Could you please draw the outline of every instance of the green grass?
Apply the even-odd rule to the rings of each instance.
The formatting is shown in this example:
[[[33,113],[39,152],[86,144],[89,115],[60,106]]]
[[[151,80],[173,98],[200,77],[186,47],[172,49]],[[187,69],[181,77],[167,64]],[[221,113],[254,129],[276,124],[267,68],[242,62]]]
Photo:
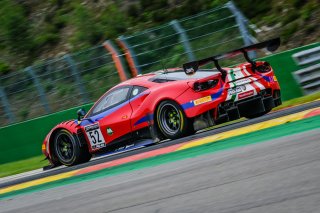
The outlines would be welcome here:
[[[314,101],[318,99],[320,99],[320,92],[318,92],[308,95],[297,98],[296,98],[283,102],[283,104],[273,109],[273,111],[275,111],[289,107],[306,103]]]
[[[8,176],[25,172],[41,168],[44,166],[48,165],[48,161],[47,160],[43,160],[44,158],[44,156],[37,156],[25,160],[21,160],[19,161],[2,164],[0,168],[0,178]]]
[[[0,178],[3,177],[21,173],[41,168],[44,166],[48,165],[48,164],[47,160],[43,161],[44,157],[45,156],[38,156],[24,160],[2,164],[0,168]],[[313,94],[297,98],[287,101],[286,101],[280,106],[274,109],[274,111],[293,106],[309,102],[316,100],[320,98],[320,92],[318,92]],[[241,118],[241,119],[225,123],[205,129],[208,130],[213,129],[224,126],[228,125],[241,121],[245,120],[245,118]]]

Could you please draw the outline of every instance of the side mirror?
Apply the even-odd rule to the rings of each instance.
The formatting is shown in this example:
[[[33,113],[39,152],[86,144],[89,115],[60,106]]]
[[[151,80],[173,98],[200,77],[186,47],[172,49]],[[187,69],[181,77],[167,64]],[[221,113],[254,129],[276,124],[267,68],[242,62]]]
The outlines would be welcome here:
[[[86,114],[86,113],[85,109],[82,108],[78,110],[77,113],[78,117],[78,121],[81,121],[82,119]]]

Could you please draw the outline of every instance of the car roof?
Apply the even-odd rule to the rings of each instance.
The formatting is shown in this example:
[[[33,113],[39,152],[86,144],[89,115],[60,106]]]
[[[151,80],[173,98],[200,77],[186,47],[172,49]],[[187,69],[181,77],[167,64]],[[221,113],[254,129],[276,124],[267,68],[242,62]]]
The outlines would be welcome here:
[[[139,75],[133,78],[123,82],[117,85],[116,87],[120,86],[133,85],[141,86],[150,87],[156,83],[147,80],[149,79],[156,75],[155,73],[148,73],[150,74]]]
[[[157,82],[153,82],[149,80],[151,78],[164,73],[180,71],[182,72],[184,71],[180,68],[171,68],[164,70],[160,70],[153,72],[145,74],[141,74],[135,77],[125,81],[117,85],[116,87],[120,86],[131,85],[143,86],[148,87],[148,88],[159,84],[155,83]]]
[[[121,86],[132,85],[148,87],[149,88],[155,86],[160,85],[162,85],[158,83],[162,83],[172,81],[192,79],[198,79],[207,77],[210,75],[218,74],[219,72],[218,70],[214,69],[204,69],[198,70],[195,74],[190,76],[186,75],[182,69],[180,68],[172,68],[174,69],[166,70],[160,70],[156,72],[146,74],[142,75],[138,75],[137,77],[130,79],[119,84],[115,87]]]

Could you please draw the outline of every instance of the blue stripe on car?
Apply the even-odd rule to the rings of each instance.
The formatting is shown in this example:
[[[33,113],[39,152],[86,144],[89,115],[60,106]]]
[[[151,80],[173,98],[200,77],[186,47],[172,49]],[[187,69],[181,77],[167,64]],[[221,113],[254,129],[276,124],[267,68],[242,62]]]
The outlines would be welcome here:
[[[84,126],[85,126],[96,122],[109,115],[119,109],[128,104],[129,104],[129,100],[115,107],[98,114],[90,117],[91,118],[82,120],[81,124],[79,125]]]
[[[221,82],[220,84],[220,90],[219,88],[218,92],[211,94],[211,98],[212,100],[213,101],[220,97],[223,91],[223,86]],[[181,107],[185,110],[189,109],[193,107],[195,107],[194,102],[195,101],[191,101],[187,102],[181,105]]]
[[[194,102],[192,101],[190,101],[181,105],[184,110],[194,107]]]
[[[129,100],[128,100],[121,104],[115,107],[108,110],[102,112],[96,115],[92,116],[87,119],[83,119],[80,124],[81,126],[85,126],[96,122],[107,116],[121,108],[126,105],[129,104],[130,101],[132,101],[148,92],[149,91],[145,91],[135,97]]]
[[[147,114],[147,115],[141,118],[137,121],[134,123],[134,127],[135,126],[145,122],[152,121],[153,119],[153,114]]]
[[[260,76],[266,81],[270,83],[271,82],[273,82],[273,78],[268,76],[265,76],[260,73],[256,73]]]

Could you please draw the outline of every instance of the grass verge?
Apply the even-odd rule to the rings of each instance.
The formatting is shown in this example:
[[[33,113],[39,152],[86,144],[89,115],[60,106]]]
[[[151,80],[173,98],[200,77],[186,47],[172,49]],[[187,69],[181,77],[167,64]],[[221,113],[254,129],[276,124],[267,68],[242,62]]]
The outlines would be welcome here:
[[[273,111],[275,111],[286,108],[294,106],[299,105],[310,102],[320,99],[320,92],[318,92],[308,95],[293,99],[283,102],[282,105],[279,106],[273,109]]]
[[[44,156],[40,155],[42,156],[38,156],[34,157],[24,160],[17,161],[4,164],[1,164],[0,171],[0,178],[3,177],[4,177],[29,171],[41,168],[46,165],[48,165],[48,161],[47,160],[43,160],[44,158]]]

